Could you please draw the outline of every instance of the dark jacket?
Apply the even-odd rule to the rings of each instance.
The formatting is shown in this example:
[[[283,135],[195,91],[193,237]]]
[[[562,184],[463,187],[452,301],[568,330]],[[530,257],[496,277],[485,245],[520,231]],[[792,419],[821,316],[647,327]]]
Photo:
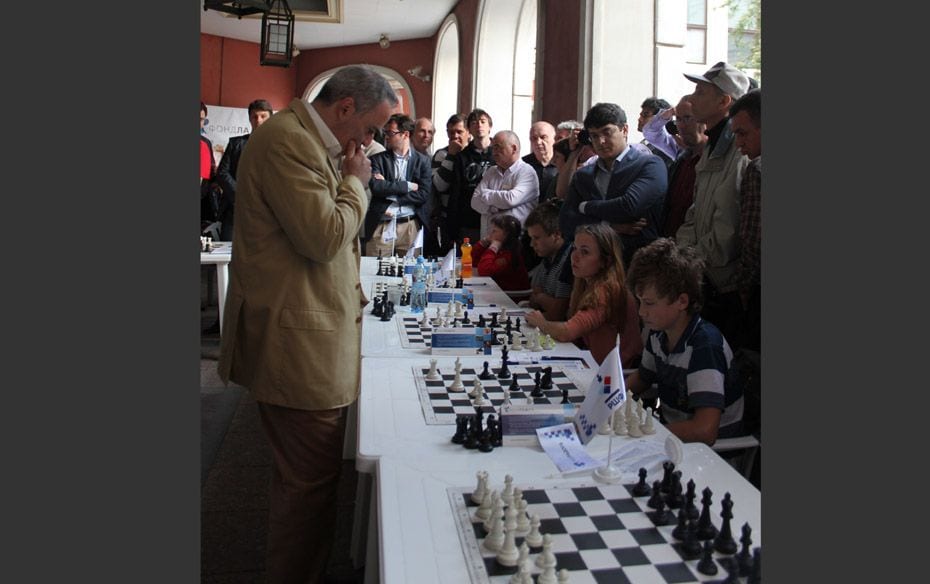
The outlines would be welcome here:
[[[662,227],[664,203],[668,182],[666,166],[660,158],[631,148],[619,164],[614,166],[608,186],[606,197],[601,197],[594,180],[596,163],[578,169],[572,179],[559,219],[560,228],[565,238],[571,240],[578,225],[607,221],[613,223],[629,223],[645,217],[647,224],[639,235],[620,235],[624,262],[627,266],[635,250],[646,245],[659,237],[659,231]],[[586,205],[584,215],[579,210],[579,204],[585,201],[591,201]]]
[[[245,145],[249,138],[249,134],[230,138],[223,155],[217,168],[215,182],[222,190],[219,200],[219,219],[223,225],[223,230],[228,231],[231,237],[233,223],[236,186],[236,179],[240,158]]]
[[[372,177],[369,184],[372,195],[365,221],[365,233],[369,235],[373,233],[391,202],[387,197],[396,197],[397,204],[414,206],[416,216],[424,227],[429,225],[432,178],[431,160],[428,156],[417,151],[411,147],[406,177],[397,177],[394,162],[394,153],[390,150],[376,154],[370,158]],[[418,190],[414,192],[408,190],[407,180],[418,184]],[[383,180],[373,178],[376,173],[382,174]]]

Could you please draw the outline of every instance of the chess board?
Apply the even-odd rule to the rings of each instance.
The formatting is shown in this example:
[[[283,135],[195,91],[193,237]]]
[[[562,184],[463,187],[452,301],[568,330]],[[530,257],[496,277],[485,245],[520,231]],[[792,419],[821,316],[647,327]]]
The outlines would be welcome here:
[[[556,570],[567,569],[571,584],[609,583],[614,584],[662,584],[696,582],[720,582],[727,576],[722,554],[714,552],[714,560],[719,570],[715,576],[702,575],[696,567],[701,559],[685,560],[679,551],[681,544],[671,534],[676,525],[655,526],[651,518],[653,510],[647,507],[648,497],[632,497],[632,485],[608,485],[595,483],[590,485],[554,486],[539,488],[519,485],[527,502],[527,515],[537,514],[541,520],[539,531],[552,537],[552,549],[557,560]],[[472,488],[451,487],[448,491],[472,584],[506,584],[518,569],[501,566],[496,559],[496,554],[481,545],[486,535],[480,519],[473,518],[478,505],[470,500]],[[534,579],[543,571],[534,564],[543,548],[531,548],[529,559]],[[714,524],[720,527],[719,502],[715,500],[711,507]],[[515,539],[518,549],[525,538],[518,534]],[[488,488],[502,490],[503,485],[492,485]]]
[[[432,331],[435,327],[430,323],[435,316],[435,309],[431,310],[427,309],[427,326],[421,326],[420,322],[423,315],[411,316],[398,316],[396,320],[398,327],[401,343],[404,348],[423,349],[431,349],[431,341]],[[469,310],[469,319],[471,324],[466,326],[476,327],[479,315],[477,311]],[[495,339],[500,335],[505,335],[505,326],[498,326],[493,329]],[[525,316],[525,312],[521,311],[507,312],[508,315],[522,320]],[[513,335],[521,333],[512,327]],[[462,319],[451,319],[455,322],[460,323]],[[441,310],[441,314],[445,314],[445,310]],[[527,326],[524,321],[521,326]]]
[[[448,389],[455,377],[454,368],[450,365],[438,368],[442,379],[433,381],[425,379],[430,367],[413,367],[417,389],[426,424],[431,425],[454,425],[458,414],[475,414],[475,408],[468,394],[482,368],[462,367],[460,376],[466,390],[454,393]],[[567,388],[569,402],[579,405],[584,401],[586,386],[575,381],[571,365],[509,365],[508,369],[516,379],[521,389],[510,394],[511,402],[517,404],[524,403],[535,385],[535,374],[548,366],[552,367],[553,389],[543,391],[544,397],[533,398],[535,404],[560,404],[562,400],[562,390]],[[497,413],[504,400],[504,389],[510,387],[513,378],[495,379],[481,380],[485,402],[481,409],[485,414]],[[489,366],[489,371],[496,375],[500,367]]]

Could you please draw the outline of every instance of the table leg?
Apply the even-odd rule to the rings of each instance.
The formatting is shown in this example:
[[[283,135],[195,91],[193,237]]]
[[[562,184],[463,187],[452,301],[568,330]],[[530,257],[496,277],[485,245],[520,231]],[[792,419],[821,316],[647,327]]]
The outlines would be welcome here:
[[[221,336],[222,335],[225,300],[227,290],[228,272],[228,263],[218,263],[216,266],[218,309],[218,319]]]

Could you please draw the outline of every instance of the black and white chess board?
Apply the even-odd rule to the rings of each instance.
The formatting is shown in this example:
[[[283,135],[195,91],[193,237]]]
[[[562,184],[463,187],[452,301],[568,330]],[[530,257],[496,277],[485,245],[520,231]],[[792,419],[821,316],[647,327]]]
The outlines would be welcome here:
[[[431,425],[454,425],[458,414],[476,414],[476,409],[469,394],[482,368],[462,367],[460,377],[465,388],[461,393],[448,390],[455,377],[454,367],[450,364],[438,369],[441,380],[426,380],[430,367],[413,367],[418,393],[426,424]],[[563,389],[567,389],[569,402],[579,406],[584,400],[586,388],[574,380],[572,367],[556,365],[509,365],[508,368],[521,389],[510,393],[511,402],[515,404],[527,403],[527,398],[535,386],[535,377],[538,371],[540,375],[547,366],[552,366],[552,389],[543,390],[544,397],[531,398],[535,404],[561,404]],[[495,374],[494,379],[481,380],[485,404],[479,407],[486,414],[497,413],[504,400],[504,389],[509,389],[513,379],[497,379],[496,373],[500,370],[500,358],[496,368],[490,360],[489,371]]]
[[[728,575],[727,568],[734,569],[735,557],[713,552],[713,561],[719,570],[713,576],[700,573],[697,568],[700,559],[685,559],[681,543],[672,536],[675,524],[656,526],[652,518],[653,510],[647,506],[648,496],[632,497],[632,485],[595,485],[544,487],[521,486],[529,515],[536,514],[540,517],[539,533],[551,535],[557,570],[566,569],[572,584],[662,584],[700,582],[723,582]],[[472,584],[507,584],[517,571],[518,567],[506,568],[498,563],[495,552],[487,550],[482,544],[486,536],[482,521],[474,516],[479,505],[471,501],[472,488],[449,488],[448,492]],[[535,583],[542,571],[535,561],[542,552],[541,548],[530,548],[529,563]],[[720,526],[719,505],[714,504],[714,522]],[[514,542],[518,548],[526,537],[518,534]],[[752,582],[751,578],[743,577],[733,582]]]
[[[425,326],[421,326],[422,315],[416,316],[398,316],[397,320],[401,343],[404,348],[423,349],[431,349],[431,338],[434,327],[431,322],[435,315],[434,310],[427,309],[427,322]],[[470,310],[469,315],[470,325],[460,325],[462,319],[450,318],[450,327],[452,322],[458,323],[457,326],[465,326],[476,327],[479,316],[478,311]],[[505,326],[501,325],[493,328],[494,339],[505,335]],[[523,318],[526,314],[520,310],[508,313],[514,318]],[[512,327],[513,335],[521,333]]]

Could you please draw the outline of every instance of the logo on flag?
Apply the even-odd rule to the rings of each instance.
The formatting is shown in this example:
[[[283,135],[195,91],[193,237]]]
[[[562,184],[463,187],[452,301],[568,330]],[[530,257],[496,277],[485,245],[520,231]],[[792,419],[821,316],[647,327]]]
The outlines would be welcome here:
[[[591,439],[600,425],[606,422],[612,412],[623,404],[626,399],[626,390],[620,358],[619,345],[616,345],[604,360],[590,385],[584,401],[579,408],[579,412],[575,419],[579,432],[579,436],[583,443],[587,444]]]

